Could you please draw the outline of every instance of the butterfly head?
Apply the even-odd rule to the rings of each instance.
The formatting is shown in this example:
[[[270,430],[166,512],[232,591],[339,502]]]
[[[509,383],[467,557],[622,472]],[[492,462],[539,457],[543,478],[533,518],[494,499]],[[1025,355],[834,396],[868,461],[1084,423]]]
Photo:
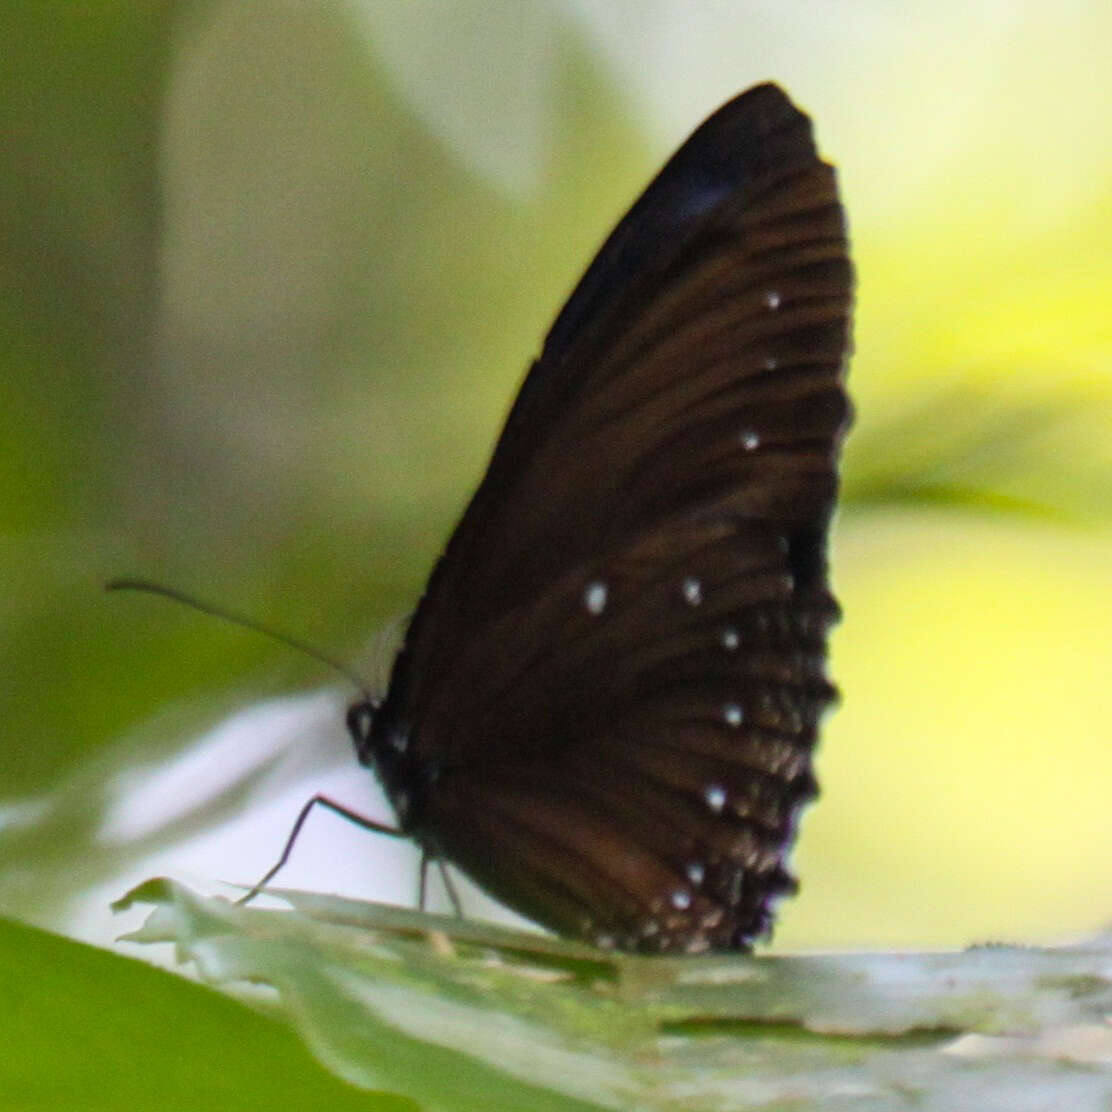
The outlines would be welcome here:
[[[346,722],[359,763],[375,771],[386,791],[397,814],[401,829],[410,829],[422,787],[429,778],[428,770],[417,765],[409,747],[410,733],[409,725],[396,714],[394,701],[390,698],[383,701],[368,696],[351,705],[347,713]]]

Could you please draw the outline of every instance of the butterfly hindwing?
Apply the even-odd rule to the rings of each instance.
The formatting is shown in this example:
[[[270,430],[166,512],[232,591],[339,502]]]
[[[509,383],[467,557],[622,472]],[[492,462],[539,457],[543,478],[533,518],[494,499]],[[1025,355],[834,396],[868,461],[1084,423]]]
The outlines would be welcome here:
[[[815,793],[810,761],[819,717],[834,694],[824,675],[825,632],[837,611],[824,590],[796,592],[783,546],[751,535],[726,539],[705,528],[693,530],[706,547],[672,554],[649,569],[637,553],[609,578],[588,581],[583,592],[548,601],[549,626],[537,614],[521,615],[521,629],[543,628],[549,638],[535,655],[526,657],[527,639],[504,627],[504,689],[482,683],[483,705],[469,709],[480,737],[465,739],[463,753],[447,753],[425,815],[439,849],[511,903],[518,886],[512,879],[530,853],[531,883],[538,891],[531,913],[561,930],[648,949],[699,949],[739,944],[765,927],[771,898],[792,885],[783,864],[799,806]],[[568,888],[590,892],[598,885],[612,892],[609,919],[581,892],[577,904]],[[501,823],[502,837],[475,840],[476,822]],[[591,587],[606,584],[605,605],[592,607]],[[489,745],[478,760],[471,755],[484,735]],[[722,549],[737,540],[733,561]]]

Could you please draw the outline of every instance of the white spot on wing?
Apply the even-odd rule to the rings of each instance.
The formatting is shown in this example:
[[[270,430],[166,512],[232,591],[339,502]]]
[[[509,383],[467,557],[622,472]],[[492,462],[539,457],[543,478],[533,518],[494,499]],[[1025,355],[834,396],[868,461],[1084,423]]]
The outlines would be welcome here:
[[[703,596],[702,585],[699,579],[689,576],[684,579],[681,585],[681,591],[684,599],[690,606],[697,606],[701,604],[703,600]]]
[[[586,587],[583,594],[583,604],[589,613],[596,616],[602,613],[606,606],[608,599],[608,589],[605,583],[598,581],[591,581]]]
[[[703,794],[704,800],[712,812],[719,813],[724,809],[727,798],[727,793],[725,788],[721,784],[713,783],[704,787]]]

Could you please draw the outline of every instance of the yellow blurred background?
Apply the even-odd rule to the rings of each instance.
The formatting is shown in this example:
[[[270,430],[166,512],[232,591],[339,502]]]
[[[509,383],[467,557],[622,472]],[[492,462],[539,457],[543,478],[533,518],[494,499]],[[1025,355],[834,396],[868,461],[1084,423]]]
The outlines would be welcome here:
[[[832,671],[844,695],[818,756],[823,795],[806,814],[795,862],[803,890],[783,905],[777,947],[920,946],[1066,939],[1112,919],[1112,684],[1112,451],[1112,96],[1106,75],[1112,8],[1096,2],[1008,5],[779,2],[210,3],[9,5],[2,15],[1,127],[0,494],[4,604],[0,606],[0,912],[95,937],[112,937],[107,900],[156,868],[250,882],[269,864],[302,798],[319,789],[389,817],[341,735],[342,689],[320,693],[321,669],[251,635],[148,600],[102,596],[104,578],[135,573],[222,601],[382,674],[375,631],[408,609],[479,475],[522,372],[590,254],[668,154],[720,102],[758,80],[776,79],[813,118],[821,150],[838,165],[860,278],[852,383],[859,419],[848,448],[833,571],[846,618],[836,635]],[[414,860],[319,820],[284,882],[405,900]]]

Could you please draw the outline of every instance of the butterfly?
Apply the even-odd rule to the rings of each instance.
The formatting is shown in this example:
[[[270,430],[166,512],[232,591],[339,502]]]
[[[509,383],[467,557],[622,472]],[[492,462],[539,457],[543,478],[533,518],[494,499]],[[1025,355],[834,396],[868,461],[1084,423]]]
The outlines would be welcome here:
[[[854,280],[834,170],[817,156],[809,121],[777,86],[763,83],[725,103],[688,138],[612,232],[558,316],[522,385],[481,482],[434,570],[405,635],[384,699],[357,701],[348,716],[359,760],[378,774],[398,818],[397,832],[414,838],[428,857],[457,866],[498,899],[551,930],[611,948],[655,953],[743,949],[770,928],[775,899],[796,887],[786,863],[801,808],[817,791],[811,760],[820,717],[836,696],[825,672],[827,631],[840,615],[827,581],[826,534],[837,496],[839,447],[851,415],[844,384]]]

